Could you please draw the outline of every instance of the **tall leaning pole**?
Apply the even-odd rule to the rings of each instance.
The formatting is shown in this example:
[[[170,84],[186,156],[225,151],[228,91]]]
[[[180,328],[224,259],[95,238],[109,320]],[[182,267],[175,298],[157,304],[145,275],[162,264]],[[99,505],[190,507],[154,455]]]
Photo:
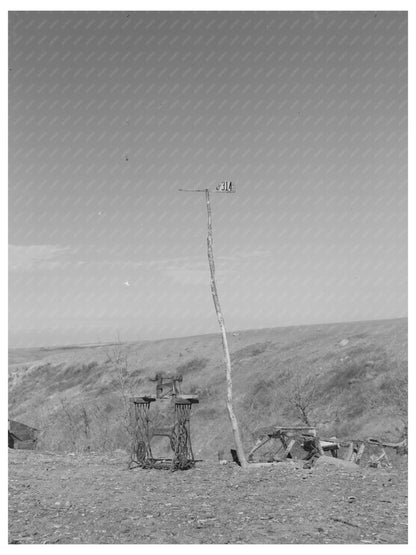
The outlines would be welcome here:
[[[242,468],[247,468],[248,464],[245,455],[241,438],[237,419],[234,410],[233,404],[232,373],[231,362],[226,332],[225,323],[219,299],[215,277],[215,267],[213,249],[212,214],[210,199],[210,189],[179,189],[180,191],[189,192],[204,192],[206,201],[208,221],[207,246],[207,252],[210,271],[211,285],[211,291],[215,309],[221,333],[227,384],[227,397],[226,404],[232,428],[237,454]],[[224,193],[235,193],[235,188],[232,182],[226,181],[221,183],[216,187],[215,192]]]

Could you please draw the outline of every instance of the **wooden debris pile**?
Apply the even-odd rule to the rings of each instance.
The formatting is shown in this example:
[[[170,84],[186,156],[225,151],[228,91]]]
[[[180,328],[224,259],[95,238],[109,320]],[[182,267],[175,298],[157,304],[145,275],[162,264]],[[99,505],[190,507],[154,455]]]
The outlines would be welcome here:
[[[27,449],[31,450],[36,449],[37,446],[39,430],[25,424],[9,419],[8,422],[8,447],[14,449]]]
[[[363,461],[363,454],[367,449],[369,457],[367,461],[367,466],[375,468],[392,466],[385,449],[390,448],[395,449],[398,454],[407,452],[407,439],[397,443],[387,443],[374,438],[347,440],[340,441],[335,436],[328,439],[320,438],[315,427],[293,426],[274,426],[264,429],[259,433],[255,444],[248,455],[248,461],[253,462],[255,453],[268,444],[272,447],[267,454],[267,462],[279,462],[289,459],[295,458],[294,452],[298,446],[307,454],[302,458],[306,461],[305,468],[312,467],[316,459],[327,454],[335,458],[339,457],[343,460],[360,465]],[[370,448],[377,448],[376,452],[370,453]]]

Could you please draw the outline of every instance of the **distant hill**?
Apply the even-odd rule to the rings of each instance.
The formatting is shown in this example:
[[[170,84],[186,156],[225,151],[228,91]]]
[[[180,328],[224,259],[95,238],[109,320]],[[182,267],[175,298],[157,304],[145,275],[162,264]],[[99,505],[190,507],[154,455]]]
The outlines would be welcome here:
[[[343,438],[375,437],[394,439],[400,436],[407,416],[407,319],[290,327],[243,331],[228,334],[232,363],[235,406],[245,445],[249,448],[258,429],[271,424],[300,424],[300,415],[291,399],[297,395],[307,402],[308,417],[318,426],[321,435]],[[103,449],[128,448],[128,437],[125,426],[123,397],[154,391],[154,384],[147,379],[158,372],[183,373],[183,392],[199,394],[200,404],[193,407],[191,424],[194,450],[199,457],[214,459],[221,448],[228,451],[232,444],[232,435],[225,405],[226,385],[220,334],[184,338],[106,345],[89,345],[36,349],[10,349],[9,354],[9,417],[42,430],[39,444],[46,449]],[[154,418],[158,419],[163,412],[154,408]],[[168,447],[162,443],[160,449],[167,452]]]

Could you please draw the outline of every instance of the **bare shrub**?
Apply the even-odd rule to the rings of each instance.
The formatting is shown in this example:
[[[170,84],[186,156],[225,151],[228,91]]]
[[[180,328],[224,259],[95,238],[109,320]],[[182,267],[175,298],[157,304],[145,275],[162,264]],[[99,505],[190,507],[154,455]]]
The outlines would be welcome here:
[[[313,426],[313,415],[316,409],[317,394],[316,381],[315,377],[313,376],[304,377],[296,376],[288,388],[288,402],[295,414],[299,419],[300,421],[308,426]]]
[[[107,353],[107,363],[111,365],[115,371],[117,387],[117,393],[121,400],[121,404],[120,408],[116,409],[114,417],[119,424],[118,437],[123,441],[123,447],[132,442],[134,438],[135,425],[132,421],[132,408],[131,398],[134,397],[138,385],[143,381],[140,375],[140,370],[131,368],[128,352],[121,342],[118,335],[117,339]]]
[[[114,417],[113,407],[110,403],[102,404],[85,402],[72,405],[66,398],[61,400],[59,408],[53,412],[45,410],[41,412],[38,419],[40,429],[39,448],[55,451],[105,451],[126,446],[126,439],[120,426],[120,420]]]
[[[39,448],[60,451],[76,451],[83,450],[83,437],[81,431],[80,415],[77,410],[65,397],[60,400],[59,406],[56,410],[43,415],[39,440]]]

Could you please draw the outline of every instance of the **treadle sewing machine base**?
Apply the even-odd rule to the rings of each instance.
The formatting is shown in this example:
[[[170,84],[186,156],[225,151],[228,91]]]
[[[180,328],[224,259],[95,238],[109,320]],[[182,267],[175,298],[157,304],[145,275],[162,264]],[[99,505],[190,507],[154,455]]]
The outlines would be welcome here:
[[[156,392],[156,397],[150,396],[134,397],[130,399],[131,405],[132,446],[130,460],[128,468],[146,468],[178,470],[185,470],[191,468],[196,464],[192,449],[190,429],[190,417],[192,404],[199,403],[198,397],[194,395],[185,395],[181,393],[180,386],[182,376],[169,376],[159,374],[151,381],[157,381]],[[170,399],[174,407],[173,421],[168,426],[160,427],[151,427],[150,406],[157,399]],[[163,436],[168,437],[173,454],[173,458],[153,457],[151,446],[152,437]]]

